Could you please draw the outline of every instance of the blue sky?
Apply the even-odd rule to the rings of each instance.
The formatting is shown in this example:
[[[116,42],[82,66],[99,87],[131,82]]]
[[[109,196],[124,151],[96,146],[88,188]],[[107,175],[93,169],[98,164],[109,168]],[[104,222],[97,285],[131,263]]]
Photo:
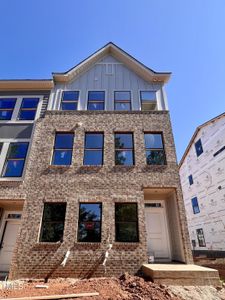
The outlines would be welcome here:
[[[170,108],[178,159],[180,159],[196,127],[211,118],[225,111],[225,0],[191,0],[187,1],[175,0],[109,0],[105,1],[101,0],[1,0],[0,5],[0,79],[33,78],[51,78],[51,72],[65,71],[110,41],[115,43],[136,58],[151,68],[157,71],[169,71],[173,73],[171,80],[166,87]]]

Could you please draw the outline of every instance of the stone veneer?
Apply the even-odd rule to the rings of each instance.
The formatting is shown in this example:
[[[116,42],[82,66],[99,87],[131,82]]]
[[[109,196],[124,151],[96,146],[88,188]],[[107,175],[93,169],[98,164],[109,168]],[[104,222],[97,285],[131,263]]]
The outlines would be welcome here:
[[[37,121],[25,176],[24,182],[0,182],[0,199],[24,199],[22,223],[14,253],[10,273],[10,278],[33,277],[37,278],[62,277],[81,277],[118,275],[125,271],[133,273],[137,272],[143,263],[147,261],[147,250],[144,205],[144,195],[143,188],[175,188],[179,212],[182,238],[186,263],[191,263],[192,259],[180,183],[173,138],[168,111],[139,112],[110,112],[78,111],[74,112],[56,111],[49,111],[44,118]],[[102,202],[102,243],[77,243],[77,235],[79,202],[96,202]],[[64,241],[60,243],[38,243],[44,202],[67,202],[67,206],[64,233]],[[114,202],[138,202],[139,232],[139,243],[123,243],[115,242]],[[50,164],[56,131],[71,131],[75,133],[72,165],[68,167],[51,166]],[[134,132],[135,167],[114,166],[114,132]],[[86,131],[96,131],[104,132],[104,166],[83,166],[84,136]],[[167,166],[146,166],[144,136],[143,132],[163,132],[164,142],[167,162]],[[103,258],[107,247],[108,237],[113,246],[107,263],[106,274],[102,264]],[[65,267],[59,266],[69,248],[71,253]]]

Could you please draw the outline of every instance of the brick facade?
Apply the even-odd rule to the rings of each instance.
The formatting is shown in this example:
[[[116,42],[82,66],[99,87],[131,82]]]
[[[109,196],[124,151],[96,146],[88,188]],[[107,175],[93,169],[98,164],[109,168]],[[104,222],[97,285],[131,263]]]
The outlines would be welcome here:
[[[176,196],[176,203],[179,215],[179,223],[176,227],[181,229],[182,244],[184,255],[184,262],[188,263],[192,262],[192,258],[180,184],[174,144],[169,115],[168,111],[132,112],[63,111],[48,111],[44,118],[37,121],[26,171],[24,182],[0,183],[0,199],[24,199],[22,222],[12,261],[10,272],[11,278],[33,277],[37,278],[62,277],[80,277],[120,275],[124,270],[133,273],[137,272],[143,263],[147,261],[147,248],[144,203],[144,189],[153,187],[157,189],[168,188],[174,189]],[[64,232],[64,239],[62,243],[38,243],[44,202],[66,202],[67,204]],[[101,243],[81,243],[77,242],[79,202],[102,202],[102,228]],[[137,202],[138,209],[139,243],[123,243],[115,242],[115,202]],[[75,132],[72,166],[67,167],[51,166],[50,164],[56,131]],[[104,132],[104,165],[96,167],[90,166],[83,166],[84,134],[88,131]],[[135,166],[130,167],[122,166],[115,166],[114,157],[114,132],[134,132],[134,142]],[[163,132],[167,166],[146,166],[144,136],[145,132]],[[109,240],[113,244],[105,270],[102,264]],[[59,266],[68,250],[72,251],[65,267]]]

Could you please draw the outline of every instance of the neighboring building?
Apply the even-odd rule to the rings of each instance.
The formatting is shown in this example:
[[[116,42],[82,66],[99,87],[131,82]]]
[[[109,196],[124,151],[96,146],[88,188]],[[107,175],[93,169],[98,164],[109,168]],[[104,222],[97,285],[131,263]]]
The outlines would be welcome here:
[[[225,113],[224,113],[203,124],[197,128],[186,150],[180,163],[180,175],[188,223],[190,237],[194,255],[198,256],[203,254],[209,257],[220,258],[225,257]]]
[[[193,262],[186,221],[174,144],[164,85],[170,79],[170,73],[156,73],[142,64],[113,44],[109,43],[85,60],[65,73],[53,73],[53,80],[0,81],[0,132],[1,154],[0,158],[1,176],[0,180],[1,234],[0,271],[10,271],[11,278],[64,276],[80,277],[110,275],[118,275],[125,271],[134,273],[153,255],[156,262],[166,262],[175,261],[187,263]],[[106,274],[103,262],[106,250],[111,247],[106,264]],[[61,264],[67,252],[69,255],[64,268]]]

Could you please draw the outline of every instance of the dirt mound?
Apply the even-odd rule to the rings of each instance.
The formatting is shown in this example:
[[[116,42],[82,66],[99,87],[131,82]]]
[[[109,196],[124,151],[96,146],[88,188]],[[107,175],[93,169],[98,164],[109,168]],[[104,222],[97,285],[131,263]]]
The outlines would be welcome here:
[[[6,298],[13,297],[21,297],[43,295],[66,294],[88,292],[99,292],[99,296],[79,298],[81,300],[181,300],[181,298],[173,296],[173,294],[164,286],[155,284],[140,277],[132,276],[126,273],[119,278],[96,278],[80,280],[72,279],[50,279],[47,284],[48,288],[46,289],[38,289],[34,287],[39,284],[46,285],[40,281],[21,281],[11,282],[11,288],[0,290],[0,297]]]

